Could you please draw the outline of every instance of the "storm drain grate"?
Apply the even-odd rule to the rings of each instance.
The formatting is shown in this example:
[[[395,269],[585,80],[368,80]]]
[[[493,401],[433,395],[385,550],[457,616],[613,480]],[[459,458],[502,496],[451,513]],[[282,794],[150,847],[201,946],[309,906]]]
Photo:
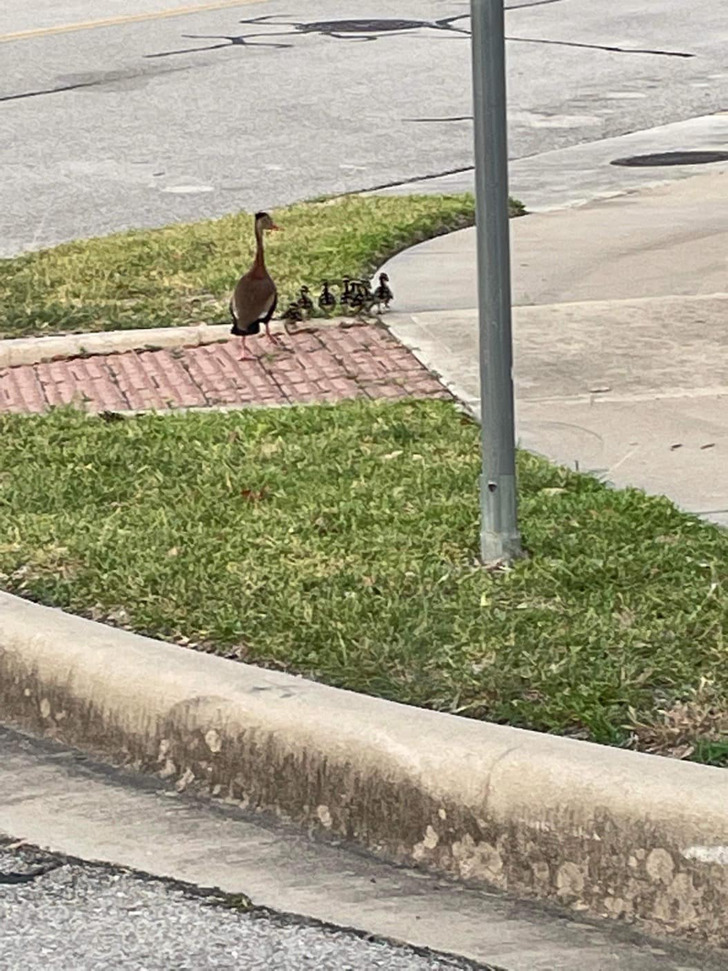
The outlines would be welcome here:
[[[705,164],[724,161],[728,161],[728,152],[720,151],[675,151],[670,152],[632,156],[614,160],[609,164],[630,167],[668,166]]]

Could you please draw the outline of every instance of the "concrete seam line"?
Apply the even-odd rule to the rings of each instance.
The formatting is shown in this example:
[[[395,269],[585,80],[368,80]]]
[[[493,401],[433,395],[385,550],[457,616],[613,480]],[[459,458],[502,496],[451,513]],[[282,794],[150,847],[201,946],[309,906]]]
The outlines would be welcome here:
[[[177,786],[224,798],[354,840],[390,861],[421,865],[461,879],[556,901],[594,914],[638,920],[645,929],[727,946],[728,870],[723,855],[728,842],[728,774],[725,770],[630,752],[409,707],[193,651],[108,627],[0,592],[0,711],[2,720],[174,780]]]

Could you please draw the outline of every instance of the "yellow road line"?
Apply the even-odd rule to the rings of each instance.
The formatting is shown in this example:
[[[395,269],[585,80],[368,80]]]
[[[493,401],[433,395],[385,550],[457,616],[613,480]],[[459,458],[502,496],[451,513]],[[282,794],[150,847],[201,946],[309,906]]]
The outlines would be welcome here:
[[[212,2],[203,3],[153,12],[125,15],[92,21],[80,22],[49,27],[33,29],[0,35],[0,43],[56,34],[141,22],[151,20],[162,19],[202,12],[266,2],[266,0],[212,0]]]

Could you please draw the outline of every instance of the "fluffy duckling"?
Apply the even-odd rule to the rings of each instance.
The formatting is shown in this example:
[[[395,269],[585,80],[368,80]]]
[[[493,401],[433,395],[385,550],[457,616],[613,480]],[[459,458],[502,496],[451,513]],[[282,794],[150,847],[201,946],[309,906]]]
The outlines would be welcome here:
[[[305,316],[309,316],[314,310],[314,303],[310,296],[309,287],[304,285],[300,289],[300,296],[298,302],[298,306]]]
[[[328,314],[332,313],[336,305],[336,299],[330,291],[328,281],[323,281],[323,288],[318,300],[318,304],[321,310]]]
[[[389,285],[389,278],[387,273],[379,273],[379,284],[373,293],[374,300],[378,305],[379,312],[381,312],[382,303],[387,310],[393,298],[393,293]]]
[[[342,286],[343,288],[339,300],[341,306],[343,307],[348,306],[352,293],[350,278],[345,276],[342,280]]]
[[[280,319],[284,321],[284,325],[288,332],[288,323],[297,323],[302,321],[304,317],[300,303],[293,301],[288,307],[284,313],[282,313]]]
[[[370,311],[373,304],[374,300],[369,284],[366,280],[355,280],[352,285],[352,294],[349,301],[349,306],[355,311],[357,315]]]

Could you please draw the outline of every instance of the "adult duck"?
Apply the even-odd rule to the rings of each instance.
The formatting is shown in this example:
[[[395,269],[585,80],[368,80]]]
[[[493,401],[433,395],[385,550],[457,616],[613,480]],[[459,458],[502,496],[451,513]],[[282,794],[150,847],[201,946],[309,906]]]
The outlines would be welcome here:
[[[231,333],[242,337],[243,345],[241,360],[250,359],[247,353],[246,340],[248,336],[260,333],[261,324],[265,326],[266,335],[271,342],[277,344],[281,341],[271,333],[269,324],[277,305],[277,292],[275,284],[265,266],[263,236],[265,231],[272,231],[280,229],[267,212],[260,211],[255,214],[254,225],[256,244],[255,258],[249,271],[240,278],[234,290],[230,303],[230,310],[233,322]]]

